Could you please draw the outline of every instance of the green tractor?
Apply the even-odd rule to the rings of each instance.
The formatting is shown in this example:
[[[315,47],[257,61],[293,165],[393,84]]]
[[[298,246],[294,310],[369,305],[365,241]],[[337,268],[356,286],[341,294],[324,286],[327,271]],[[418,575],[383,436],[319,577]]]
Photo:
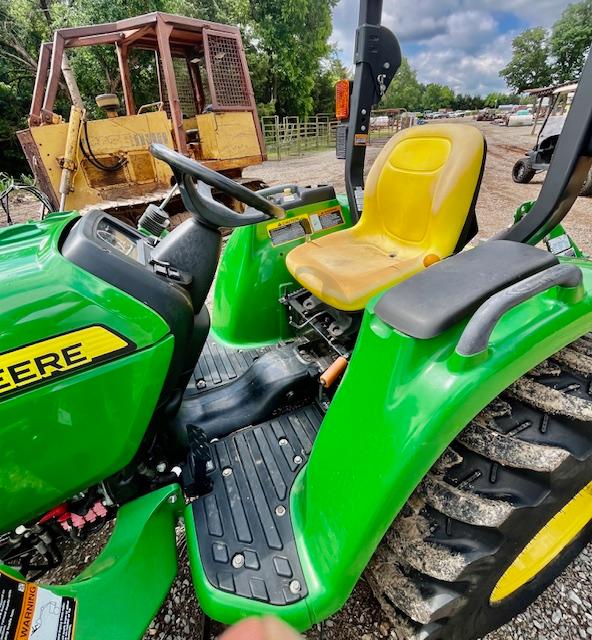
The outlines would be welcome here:
[[[364,183],[363,166],[372,104],[377,104],[401,62],[398,42],[381,23],[381,1],[361,0],[347,138],[346,196],[337,195],[331,186],[280,185],[256,193],[163,146],[152,146],[152,154],[172,168],[190,218],[167,234],[160,234],[158,214],[147,212],[142,233],[103,212],[65,212],[0,231],[0,563],[0,637],[4,640],[133,640],[140,639],[162,603],[177,572],[176,525],[183,522],[196,596],[206,615],[227,625],[247,616],[275,615],[302,631],[340,610],[363,572],[400,637],[445,640],[473,640],[509,620],[541,593],[586,544],[592,531],[592,264],[583,258],[535,248],[566,216],[592,163],[592,55],[588,60],[538,200],[527,214],[495,238],[469,249],[466,245],[476,232],[475,205],[487,150],[481,134],[473,126],[434,124],[401,131],[385,146]],[[36,582],[59,562],[62,539],[79,540],[116,515],[115,530],[99,557],[68,585],[48,586]],[[214,188],[246,204],[241,215],[211,197]],[[216,274],[212,323],[205,303]],[[222,228],[235,227],[221,259]]]

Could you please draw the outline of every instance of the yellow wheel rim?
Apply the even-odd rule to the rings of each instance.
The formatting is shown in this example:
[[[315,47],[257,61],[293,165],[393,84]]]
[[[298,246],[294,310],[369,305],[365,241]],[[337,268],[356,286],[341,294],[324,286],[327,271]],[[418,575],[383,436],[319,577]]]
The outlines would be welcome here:
[[[545,525],[527,545],[506,571],[495,586],[490,598],[492,604],[499,603],[529,582],[557,557],[575,539],[578,534],[592,519],[592,481],[583,489],[559,512]]]

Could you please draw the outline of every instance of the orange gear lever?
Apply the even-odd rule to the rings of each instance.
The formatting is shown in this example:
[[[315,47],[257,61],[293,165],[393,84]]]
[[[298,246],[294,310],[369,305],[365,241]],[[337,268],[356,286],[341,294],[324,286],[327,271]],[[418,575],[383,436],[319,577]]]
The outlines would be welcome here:
[[[335,381],[345,370],[348,364],[348,360],[344,356],[340,356],[320,375],[320,383],[326,388],[332,386]]]

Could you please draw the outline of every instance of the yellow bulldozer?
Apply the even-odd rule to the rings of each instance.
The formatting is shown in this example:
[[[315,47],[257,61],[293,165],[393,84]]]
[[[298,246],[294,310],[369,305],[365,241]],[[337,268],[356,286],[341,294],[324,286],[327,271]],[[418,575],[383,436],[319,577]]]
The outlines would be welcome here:
[[[51,43],[42,43],[27,129],[18,133],[19,140],[39,186],[47,195],[53,207],[60,210],[98,208],[105,209],[120,217],[135,219],[148,203],[160,201],[169,194],[173,183],[169,167],[152,156],[147,149],[152,142],[162,143],[235,179],[241,178],[244,167],[260,163],[265,159],[265,148],[240,32],[237,27],[156,12],[111,23],[57,30]],[[117,93],[98,94],[91,110],[83,104],[73,74],[63,65],[68,48],[113,45],[117,52],[123,108]],[[132,80],[136,68],[129,64],[131,50],[147,51],[158,80],[153,102],[137,105]],[[62,76],[66,81],[73,104],[68,121],[54,111]]]

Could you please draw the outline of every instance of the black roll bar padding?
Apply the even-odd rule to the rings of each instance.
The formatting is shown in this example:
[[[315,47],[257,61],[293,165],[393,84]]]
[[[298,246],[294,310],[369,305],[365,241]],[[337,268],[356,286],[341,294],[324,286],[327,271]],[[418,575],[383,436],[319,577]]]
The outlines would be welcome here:
[[[539,196],[530,212],[518,222],[496,235],[494,239],[504,239],[533,244],[538,242],[563,220],[573,205],[592,165],[592,48],[581,74],[577,89],[554,152]]]
[[[566,264],[559,264],[535,274],[496,293],[480,306],[470,319],[461,336],[456,347],[456,352],[463,356],[472,356],[487,350],[490,337],[497,323],[506,312],[534,296],[555,286],[574,288],[582,284],[583,277],[580,268],[574,265]]]
[[[345,181],[347,194],[353,221],[357,222],[361,210],[357,204],[355,196],[356,188],[364,188],[364,164],[369,131],[371,110],[380,100],[393,78],[401,63],[401,53],[398,41],[394,34],[381,24],[382,0],[360,0],[359,26],[356,31],[356,40],[354,57],[355,71],[353,86],[350,99],[350,114],[348,124],[346,148]]]
[[[381,25],[383,0],[360,0],[359,21],[359,25],[366,24]]]

